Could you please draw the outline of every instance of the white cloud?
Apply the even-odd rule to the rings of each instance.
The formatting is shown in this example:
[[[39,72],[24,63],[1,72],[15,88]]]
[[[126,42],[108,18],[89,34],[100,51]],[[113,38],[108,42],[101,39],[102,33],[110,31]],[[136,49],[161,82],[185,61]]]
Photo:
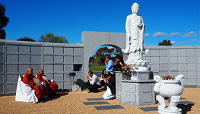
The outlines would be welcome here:
[[[175,34],[178,36],[180,36],[180,33],[177,33],[179,34]]]
[[[60,33],[60,32],[57,34],[66,35],[65,33]]]
[[[197,39],[193,39],[190,41],[197,41]]]
[[[171,44],[175,44],[175,41],[171,41]]]
[[[144,44],[144,46],[154,46],[156,45],[150,44]]]
[[[144,37],[149,36],[151,35],[147,33],[143,35],[146,36]]]
[[[154,33],[153,36],[154,37],[165,36],[163,35],[167,36],[167,34],[162,32],[156,32],[158,33]]]
[[[167,36],[175,36],[175,35],[179,36],[181,34],[179,32],[175,32],[173,33],[167,34],[163,32],[156,32],[158,33],[154,33],[153,36],[154,37]]]
[[[171,44],[181,44],[190,43],[188,42],[179,42],[171,41]],[[190,41],[197,41],[197,39],[193,39]]]
[[[175,35],[179,36],[181,34],[178,32],[173,32],[175,33],[171,33],[170,36],[175,36]]]
[[[183,37],[192,37],[192,34],[196,33],[192,31],[189,33],[184,34],[186,35],[180,36]]]
[[[171,41],[172,44],[180,44],[189,43],[187,42],[178,42],[176,43],[175,41]]]

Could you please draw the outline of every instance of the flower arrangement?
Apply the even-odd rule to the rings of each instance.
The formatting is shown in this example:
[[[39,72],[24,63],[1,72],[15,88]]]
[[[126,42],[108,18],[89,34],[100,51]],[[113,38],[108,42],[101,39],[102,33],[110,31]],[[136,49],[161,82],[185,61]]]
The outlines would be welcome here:
[[[128,65],[124,63],[125,64],[120,63],[121,68],[122,66],[121,72],[124,74],[126,74],[126,79],[128,80],[129,79],[128,74],[129,76],[129,72],[131,72],[135,70],[133,67],[134,65],[135,64],[131,65],[133,64]]]

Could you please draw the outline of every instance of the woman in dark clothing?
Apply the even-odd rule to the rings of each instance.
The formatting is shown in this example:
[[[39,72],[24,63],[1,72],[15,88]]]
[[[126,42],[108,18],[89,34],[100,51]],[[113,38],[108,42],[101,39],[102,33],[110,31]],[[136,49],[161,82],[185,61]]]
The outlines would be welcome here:
[[[105,74],[103,79],[107,86],[107,89],[103,96],[104,99],[112,99],[116,97],[116,95],[115,90],[116,92],[115,87],[115,80],[114,76],[113,76],[110,74]]]

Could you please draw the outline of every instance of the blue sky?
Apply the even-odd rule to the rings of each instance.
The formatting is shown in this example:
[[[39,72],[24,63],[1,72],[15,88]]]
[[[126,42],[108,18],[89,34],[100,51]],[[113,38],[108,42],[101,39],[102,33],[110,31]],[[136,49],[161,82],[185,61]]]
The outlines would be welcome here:
[[[4,28],[6,31],[6,40],[16,40],[24,36],[32,37],[36,40],[38,40],[42,33],[44,35],[47,33],[54,33],[54,35],[63,36],[72,44],[81,43],[81,33],[84,31],[107,32],[121,33],[125,33],[125,25],[126,17],[131,14],[131,7],[134,2],[137,2],[140,6],[139,15],[142,15],[145,25],[145,36],[144,41],[145,45],[152,45],[156,46],[165,39],[170,40],[174,46],[179,45],[200,45],[200,4],[199,0],[134,0],[67,0],[1,0],[0,3],[6,6],[6,10],[5,15],[10,19],[8,25]]]

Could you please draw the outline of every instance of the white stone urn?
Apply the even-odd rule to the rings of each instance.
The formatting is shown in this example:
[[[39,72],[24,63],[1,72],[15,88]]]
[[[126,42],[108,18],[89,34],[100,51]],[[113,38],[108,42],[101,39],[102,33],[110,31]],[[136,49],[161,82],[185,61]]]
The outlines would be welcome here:
[[[157,93],[156,98],[160,104],[158,107],[158,110],[159,114],[181,114],[182,109],[181,109],[177,107],[176,107],[180,101],[180,96],[182,93],[184,89],[182,82],[183,80],[183,75],[179,75],[173,80],[162,80],[162,78],[158,75],[154,75],[154,79],[156,82],[155,86],[154,87],[154,91]],[[166,104],[164,99],[165,97],[169,97],[170,100],[169,105],[170,106],[166,107]]]

